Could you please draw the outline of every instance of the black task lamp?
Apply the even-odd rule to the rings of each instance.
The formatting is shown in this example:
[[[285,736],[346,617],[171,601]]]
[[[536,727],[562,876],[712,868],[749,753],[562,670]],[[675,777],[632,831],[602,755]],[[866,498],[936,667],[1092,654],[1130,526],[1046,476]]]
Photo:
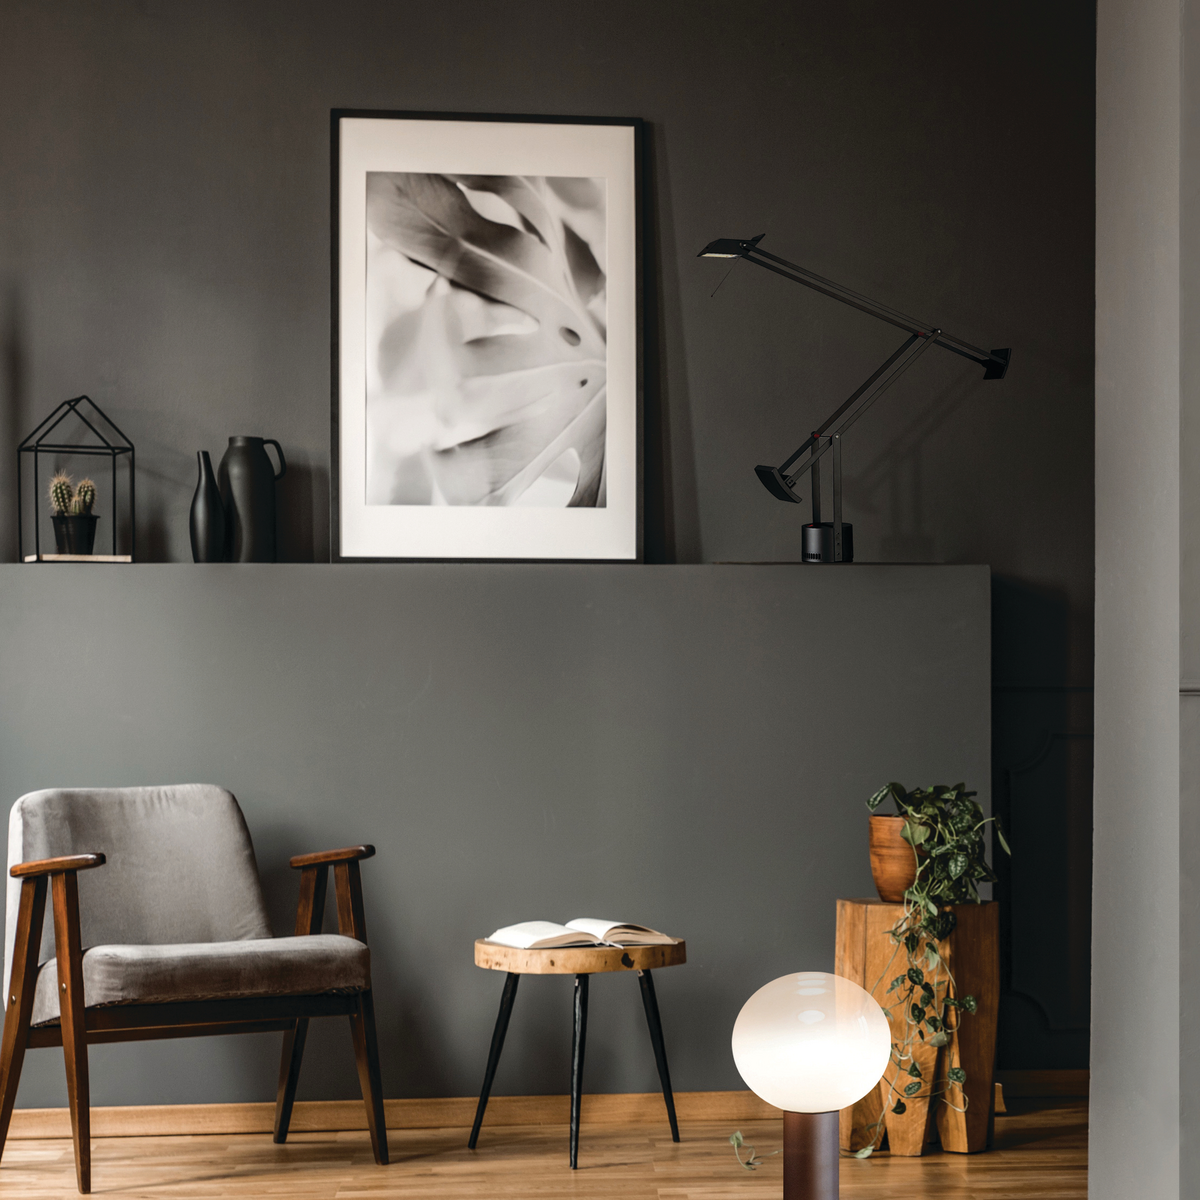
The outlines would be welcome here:
[[[803,527],[802,559],[806,562],[853,562],[853,525],[842,521],[842,476],[841,437],[871,406],[929,347],[936,345],[984,366],[984,379],[1004,379],[1010,359],[1011,349],[982,349],[759,248],[763,234],[749,240],[719,239],[708,244],[698,257],[743,259],[873,316],[910,334],[906,341],[808,437],[806,441],[778,467],[756,466],[756,474],[770,493],[782,502],[801,503],[796,487],[803,473],[811,471],[812,520]],[[822,522],[820,460],[832,449],[833,521]]]

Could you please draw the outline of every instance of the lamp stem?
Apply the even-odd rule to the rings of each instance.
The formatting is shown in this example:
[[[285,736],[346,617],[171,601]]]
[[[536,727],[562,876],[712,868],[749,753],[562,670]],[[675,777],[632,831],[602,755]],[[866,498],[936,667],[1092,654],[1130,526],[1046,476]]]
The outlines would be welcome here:
[[[819,459],[814,458],[811,469],[812,505],[812,518],[811,523],[819,529],[821,525],[821,476]],[[815,447],[819,449],[820,445],[820,437],[815,433],[811,439]]]
[[[783,1116],[784,1172],[783,1200],[839,1200],[839,1113],[835,1111],[819,1113],[800,1113],[785,1111]]]

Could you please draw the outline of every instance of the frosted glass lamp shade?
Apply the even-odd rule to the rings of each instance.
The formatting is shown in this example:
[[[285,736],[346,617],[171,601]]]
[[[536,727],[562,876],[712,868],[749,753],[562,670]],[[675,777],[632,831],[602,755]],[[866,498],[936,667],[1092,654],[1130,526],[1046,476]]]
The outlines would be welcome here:
[[[742,1008],[733,1028],[732,1047],[736,1065],[747,1086],[768,1104],[793,1113],[820,1113],[848,1107],[866,1095],[879,1081],[888,1065],[891,1043],[890,1026],[880,1006],[862,987],[842,977],[820,972],[783,975],[756,991]]]

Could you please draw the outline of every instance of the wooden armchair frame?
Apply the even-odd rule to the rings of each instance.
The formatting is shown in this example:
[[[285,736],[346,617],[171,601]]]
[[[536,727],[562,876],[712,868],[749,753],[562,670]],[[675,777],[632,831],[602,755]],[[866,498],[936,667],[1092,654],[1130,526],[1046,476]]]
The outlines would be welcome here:
[[[22,880],[8,1001],[0,1049],[0,1155],[6,1141],[26,1049],[61,1045],[64,1055],[78,1187],[81,1194],[91,1191],[88,1044],[271,1031],[284,1032],[273,1138],[278,1144],[286,1141],[310,1018],[341,1015],[349,1017],[374,1159],[382,1165],[389,1162],[372,992],[294,995],[85,1008],[77,873],[104,865],[106,856],[96,853],[27,862],[11,867],[11,875]],[[292,857],[290,866],[301,871],[295,933],[304,937],[321,931],[330,869],[333,865],[339,934],[367,943],[359,861],[375,854],[374,846],[359,846]],[[60,1007],[60,1023],[31,1027],[48,883],[52,897]]]

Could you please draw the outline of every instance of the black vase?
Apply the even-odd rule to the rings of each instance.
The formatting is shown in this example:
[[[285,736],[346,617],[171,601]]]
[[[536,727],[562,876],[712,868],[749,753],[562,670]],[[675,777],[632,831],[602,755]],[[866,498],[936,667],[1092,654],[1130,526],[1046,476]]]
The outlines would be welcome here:
[[[190,511],[190,537],[194,563],[221,562],[226,558],[226,524],[224,508],[208,451],[197,451],[199,478]]]
[[[273,439],[254,437],[229,437],[229,444],[218,471],[219,489],[225,512],[227,557],[233,562],[276,562],[276,507],[275,484],[286,473],[286,463],[280,444]],[[275,446],[280,462],[280,469],[277,475],[265,450],[267,444]]]
[[[55,514],[52,518],[58,554],[66,554],[91,556],[93,551],[96,528],[99,516],[90,514],[68,515]]]

